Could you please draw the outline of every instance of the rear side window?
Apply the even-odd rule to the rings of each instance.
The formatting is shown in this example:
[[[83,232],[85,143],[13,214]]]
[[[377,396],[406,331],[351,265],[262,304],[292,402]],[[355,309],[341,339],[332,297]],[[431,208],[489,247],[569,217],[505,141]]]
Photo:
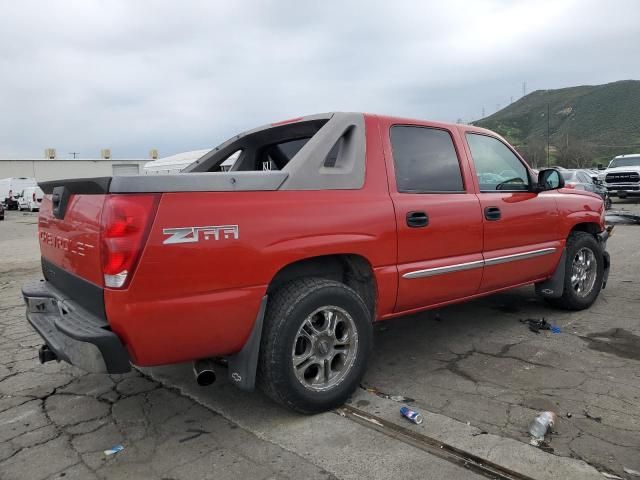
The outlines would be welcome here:
[[[442,192],[464,192],[462,177],[458,159],[451,136],[447,131],[433,128],[410,126],[393,126],[390,133],[398,192],[413,193]]]

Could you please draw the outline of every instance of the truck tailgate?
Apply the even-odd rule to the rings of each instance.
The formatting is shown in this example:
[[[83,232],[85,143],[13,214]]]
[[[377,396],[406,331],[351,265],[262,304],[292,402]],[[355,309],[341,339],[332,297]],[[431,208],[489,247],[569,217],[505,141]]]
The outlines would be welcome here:
[[[75,194],[70,196],[64,216],[60,218],[56,218],[53,213],[52,194],[46,194],[41,204],[38,225],[38,235],[44,266],[47,262],[71,274],[90,282],[97,286],[102,287],[103,283],[101,266],[100,233],[101,214],[105,198],[105,194]],[[65,286],[60,285],[62,279],[55,279],[56,275],[43,268],[45,277],[63,291]]]

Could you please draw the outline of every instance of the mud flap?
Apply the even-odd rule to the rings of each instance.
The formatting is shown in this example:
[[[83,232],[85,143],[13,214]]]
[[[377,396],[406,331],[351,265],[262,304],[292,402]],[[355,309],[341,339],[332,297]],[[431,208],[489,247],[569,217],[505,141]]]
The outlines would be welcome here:
[[[607,284],[610,268],[611,263],[609,254],[606,250],[606,246],[608,238],[612,235],[615,225],[610,225],[602,232],[597,235],[597,238],[602,248],[602,251],[604,263],[604,267],[602,289],[605,289]]]
[[[228,374],[229,378],[233,384],[242,390],[250,392],[254,390],[259,353],[261,340],[263,321],[266,309],[268,296],[266,294],[261,302],[258,314],[251,333],[249,337],[241,351],[227,358],[228,370]]]
[[[564,248],[558,265],[553,275],[550,279],[535,284],[535,291],[537,295],[548,298],[559,298],[563,295],[564,289],[564,283],[566,264],[566,248]]]
[[[603,250],[604,268],[603,280],[602,289],[605,289],[607,284],[610,268],[610,257],[609,253],[605,250]]]

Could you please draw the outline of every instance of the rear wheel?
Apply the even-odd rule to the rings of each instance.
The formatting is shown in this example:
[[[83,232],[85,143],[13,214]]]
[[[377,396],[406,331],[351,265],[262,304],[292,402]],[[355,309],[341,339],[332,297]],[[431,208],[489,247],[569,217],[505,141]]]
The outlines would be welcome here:
[[[363,301],[354,290],[339,282],[318,278],[306,278],[294,281],[279,289],[270,299],[266,314],[261,346],[258,379],[259,384],[265,393],[274,400],[288,407],[303,413],[313,413],[328,410],[341,405],[356,388],[365,372],[372,343],[372,328],[370,314]]]
[[[573,232],[568,238],[566,246],[566,261],[565,268],[564,289],[562,297],[546,299],[551,305],[570,310],[581,310],[587,308],[593,304],[601,290],[604,272],[604,261],[602,253],[602,247],[593,235],[586,232]]]

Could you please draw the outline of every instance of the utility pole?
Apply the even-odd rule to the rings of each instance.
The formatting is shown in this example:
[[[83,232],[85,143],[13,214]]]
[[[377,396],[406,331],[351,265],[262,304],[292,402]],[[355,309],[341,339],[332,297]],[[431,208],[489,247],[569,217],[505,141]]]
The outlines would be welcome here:
[[[510,104],[514,103],[513,102],[513,96],[511,96],[510,99]]]
[[[76,155],[79,155],[79,152],[69,152],[70,155],[73,155],[73,159],[76,159]]]
[[[547,104],[547,167],[551,166],[550,165],[550,106],[548,102]]]
[[[524,97],[526,94],[526,81],[522,83],[522,96]]]
[[[482,118],[485,118],[485,108],[486,107],[482,106]]]

